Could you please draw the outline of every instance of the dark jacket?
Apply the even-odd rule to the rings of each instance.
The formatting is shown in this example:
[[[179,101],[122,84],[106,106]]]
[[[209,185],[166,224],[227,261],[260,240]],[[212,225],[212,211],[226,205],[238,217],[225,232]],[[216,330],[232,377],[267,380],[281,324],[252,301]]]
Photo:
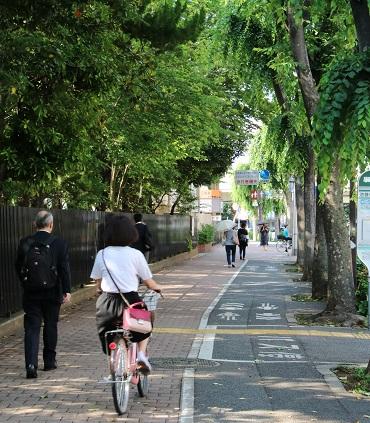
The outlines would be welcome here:
[[[152,236],[146,224],[142,222],[139,222],[135,225],[139,235],[139,237],[137,241],[131,245],[134,248],[140,250],[143,254],[148,251],[152,250],[153,246]]]
[[[21,239],[18,247],[16,263],[15,264],[17,273],[21,281],[21,270],[24,263],[25,256],[28,250],[30,242],[30,237],[41,243],[47,243],[52,235],[54,239],[50,246],[51,251],[53,255],[53,261],[57,269],[59,283],[54,290],[54,288],[47,291],[39,292],[24,292],[24,297],[28,298],[57,300],[62,302],[63,295],[71,292],[71,280],[68,251],[68,246],[66,242],[60,238],[56,237],[45,231],[37,231],[35,234]]]
[[[244,228],[239,228],[238,230],[238,234],[239,244],[244,243],[247,245],[248,244],[248,240],[247,238],[244,242],[242,239],[242,235],[244,235],[248,236],[248,231]]]

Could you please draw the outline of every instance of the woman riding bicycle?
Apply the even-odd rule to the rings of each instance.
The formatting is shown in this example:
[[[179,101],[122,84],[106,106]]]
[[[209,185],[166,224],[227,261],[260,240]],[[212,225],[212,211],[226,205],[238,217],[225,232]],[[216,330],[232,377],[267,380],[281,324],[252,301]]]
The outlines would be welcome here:
[[[97,293],[100,294],[96,304],[96,320],[98,333],[104,353],[107,353],[106,349],[105,332],[117,329],[122,322],[123,309],[125,305],[119,291],[123,294],[128,303],[133,304],[141,301],[138,293],[139,277],[149,289],[160,292],[163,288],[153,280],[151,272],[143,254],[129,245],[137,240],[138,234],[134,225],[128,217],[121,215],[114,215],[108,220],[105,231],[105,249],[98,251],[90,277],[97,282]],[[131,340],[138,343],[138,363],[142,372],[149,372],[151,367],[146,354],[147,345],[151,333],[144,334],[136,332],[131,332]]]

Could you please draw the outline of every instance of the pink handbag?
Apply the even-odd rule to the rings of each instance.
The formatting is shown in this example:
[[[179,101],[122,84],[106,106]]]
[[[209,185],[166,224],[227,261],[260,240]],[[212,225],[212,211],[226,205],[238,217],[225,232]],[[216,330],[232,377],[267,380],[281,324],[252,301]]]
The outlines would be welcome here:
[[[104,255],[104,248],[102,252],[102,257],[106,268],[109,275],[112,281],[116,287],[122,299],[127,306],[123,311],[123,328],[128,330],[141,333],[146,334],[152,331],[151,312],[147,310],[144,302],[139,302],[131,304],[128,302],[120,290],[111,273],[106,263]],[[141,306],[141,308],[133,308],[136,306]]]
[[[151,316],[151,312],[145,309],[141,308],[134,308],[135,306],[142,305],[146,305],[142,302],[138,302],[130,305],[124,309],[123,314],[123,328],[128,330],[145,334],[151,332],[152,330]]]

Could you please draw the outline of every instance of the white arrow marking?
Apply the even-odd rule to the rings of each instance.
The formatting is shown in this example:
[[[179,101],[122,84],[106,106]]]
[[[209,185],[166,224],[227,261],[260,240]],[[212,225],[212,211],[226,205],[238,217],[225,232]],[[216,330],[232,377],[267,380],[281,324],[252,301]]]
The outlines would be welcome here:
[[[270,305],[270,303],[262,303],[261,306],[256,307],[259,309],[266,310],[274,310],[278,309],[278,306],[274,305]]]
[[[241,317],[240,316],[239,314],[227,311],[228,312],[218,314],[218,317],[219,315],[221,319],[226,320],[236,320],[237,317]]]

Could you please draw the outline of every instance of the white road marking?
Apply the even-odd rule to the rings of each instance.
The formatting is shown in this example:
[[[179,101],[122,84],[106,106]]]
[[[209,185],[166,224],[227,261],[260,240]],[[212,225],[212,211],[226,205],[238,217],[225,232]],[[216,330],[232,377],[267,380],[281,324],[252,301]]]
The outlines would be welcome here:
[[[261,343],[259,343],[258,346],[259,348],[264,349],[272,349],[276,348],[279,350],[283,349],[292,350],[299,350],[299,346],[294,344],[288,345],[287,346],[283,345],[276,345]]]
[[[272,313],[256,313],[256,319],[259,320],[280,320],[281,318],[281,317],[280,313],[276,314]]]
[[[181,399],[179,423],[193,423],[194,407],[194,369],[188,368],[184,370],[182,382]]]
[[[194,423],[194,369],[189,368],[184,371],[182,383],[181,399],[179,423]],[[208,359],[212,359],[215,335],[216,334],[206,334],[202,336],[196,336],[193,342],[192,347],[188,355],[188,359],[200,357],[201,358],[205,357]],[[247,264],[248,260],[247,259],[243,264],[228,282],[225,284],[223,288],[204,313],[199,324],[199,329],[212,328],[217,328],[217,326],[208,326],[208,320],[210,315],[226,291],[241,271]]]
[[[214,347],[215,335],[214,333],[208,333],[204,335],[200,348],[199,352],[197,355],[198,358],[203,359],[210,360],[212,359],[213,351]],[[206,327],[209,329],[216,329],[217,327],[218,326],[211,325]]]
[[[234,321],[238,319],[236,318],[241,316],[240,315],[236,313],[234,313],[230,311],[222,313],[221,313],[217,315],[218,317],[219,315],[222,320],[227,320],[227,321],[231,320]]]
[[[219,310],[229,310],[242,309],[244,308],[244,304],[240,303],[223,303],[219,308]]]
[[[275,310],[279,308],[278,306],[274,305],[270,305],[270,303],[262,303],[261,306],[256,307],[259,309],[261,309],[266,311],[271,310]]]

